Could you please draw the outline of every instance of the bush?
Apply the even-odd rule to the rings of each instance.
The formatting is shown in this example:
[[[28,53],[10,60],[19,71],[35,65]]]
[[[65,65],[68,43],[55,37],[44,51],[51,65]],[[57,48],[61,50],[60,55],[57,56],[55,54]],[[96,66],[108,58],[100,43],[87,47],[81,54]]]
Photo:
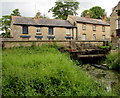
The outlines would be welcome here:
[[[107,63],[110,69],[114,69],[120,72],[120,52],[114,52],[116,53],[111,53],[107,55],[106,63]]]
[[[88,75],[77,66],[75,64],[69,57],[68,54],[63,54],[53,47],[44,45],[44,46],[39,47],[35,47],[33,46],[29,48],[23,48],[25,47],[8,49],[3,50],[3,63],[2,61],[3,67],[3,88],[2,92],[3,96],[104,96],[108,95],[104,87],[103,87],[97,83],[92,80],[89,75]]]

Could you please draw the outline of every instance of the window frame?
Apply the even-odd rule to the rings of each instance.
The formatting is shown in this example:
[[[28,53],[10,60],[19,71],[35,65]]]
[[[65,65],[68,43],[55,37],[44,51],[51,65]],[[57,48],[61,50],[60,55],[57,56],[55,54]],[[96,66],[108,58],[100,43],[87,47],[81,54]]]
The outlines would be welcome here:
[[[82,30],[86,30],[86,24],[82,24]]]
[[[93,40],[96,40],[96,34],[93,34]]]
[[[70,36],[71,34],[71,29],[70,28],[66,28],[66,35]]]
[[[96,25],[93,25],[92,27],[93,31],[96,31]]]
[[[22,26],[22,34],[28,34],[28,26]]]
[[[54,28],[53,27],[49,27],[48,30],[48,35],[54,35]]]
[[[36,27],[36,35],[41,35],[42,34],[41,30],[42,32],[41,27]]]
[[[86,40],[87,36],[86,38],[86,34],[82,34],[82,40]],[[85,35],[85,36],[84,37],[84,35]]]
[[[41,31],[41,27],[37,27],[36,30],[37,33],[40,33]]]
[[[102,26],[102,32],[105,32],[105,26]]]
[[[102,35],[102,40],[105,40],[106,38],[106,36],[104,35]]]
[[[118,19],[118,29],[120,29],[120,19]]]

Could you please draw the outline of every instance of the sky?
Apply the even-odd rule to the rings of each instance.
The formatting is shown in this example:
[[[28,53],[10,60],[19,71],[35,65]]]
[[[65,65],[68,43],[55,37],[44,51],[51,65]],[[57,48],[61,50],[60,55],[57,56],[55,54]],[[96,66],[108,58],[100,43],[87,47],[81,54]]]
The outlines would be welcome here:
[[[21,13],[22,16],[30,17],[34,17],[36,14],[36,12],[40,11],[42,15],[44,14],[50,18],[54,18],[52,16],[52,12],[48,13],[48,10],[53,7],[54,7],[56,0],[0,0],[0,18],[5,15],[7,15],[11,14],[11,13],[13,10],[18,8],[20,13]],[[77,11],[79,17],[83,11],[89,9],[94,6],[99,6],[104,9],[105,9],[106,13],[107,11],[107,16],[109,16],[111,14],[112,10],[112,8],[116,6],[118,4],[119,0],[76,0],[80,3],[79,8]]]

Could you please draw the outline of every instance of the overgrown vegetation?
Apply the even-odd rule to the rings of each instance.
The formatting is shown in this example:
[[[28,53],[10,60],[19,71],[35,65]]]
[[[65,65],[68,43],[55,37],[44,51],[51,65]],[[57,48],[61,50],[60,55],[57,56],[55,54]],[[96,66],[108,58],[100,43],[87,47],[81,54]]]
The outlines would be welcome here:
[[[108,64],[108,65],[110,69],[114,69],[120,72],[120,52],[114,52],[107,55],[106,63]]]
[[[83,71],[71,60],[70,59],[68,54],[63,54],[59,52],[56,48],[56,46],[50,46],[52,45],[44,46],[46,45],[39,47],[34,46],[26,48],[22,47],[18,48],[4,49],[3,52],[2,56],[3,60],[2,62],[3,68],[3,81],[2,79],[3,88],[2,92],[3,96],[111,96],[111,94],[106,92],[105,88],[101,85],[93,81],[89,75],[87,75],[87,73]]]

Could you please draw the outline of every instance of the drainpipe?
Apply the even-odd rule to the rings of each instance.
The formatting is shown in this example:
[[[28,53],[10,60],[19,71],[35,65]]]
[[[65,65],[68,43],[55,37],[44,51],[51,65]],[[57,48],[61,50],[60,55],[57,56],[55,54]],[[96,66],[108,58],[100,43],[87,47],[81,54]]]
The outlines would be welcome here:
[[[78,28],[76,28],[76,40],[78,40]]]
[[[74,40],[74,28],[72,28],[72,36]]]

